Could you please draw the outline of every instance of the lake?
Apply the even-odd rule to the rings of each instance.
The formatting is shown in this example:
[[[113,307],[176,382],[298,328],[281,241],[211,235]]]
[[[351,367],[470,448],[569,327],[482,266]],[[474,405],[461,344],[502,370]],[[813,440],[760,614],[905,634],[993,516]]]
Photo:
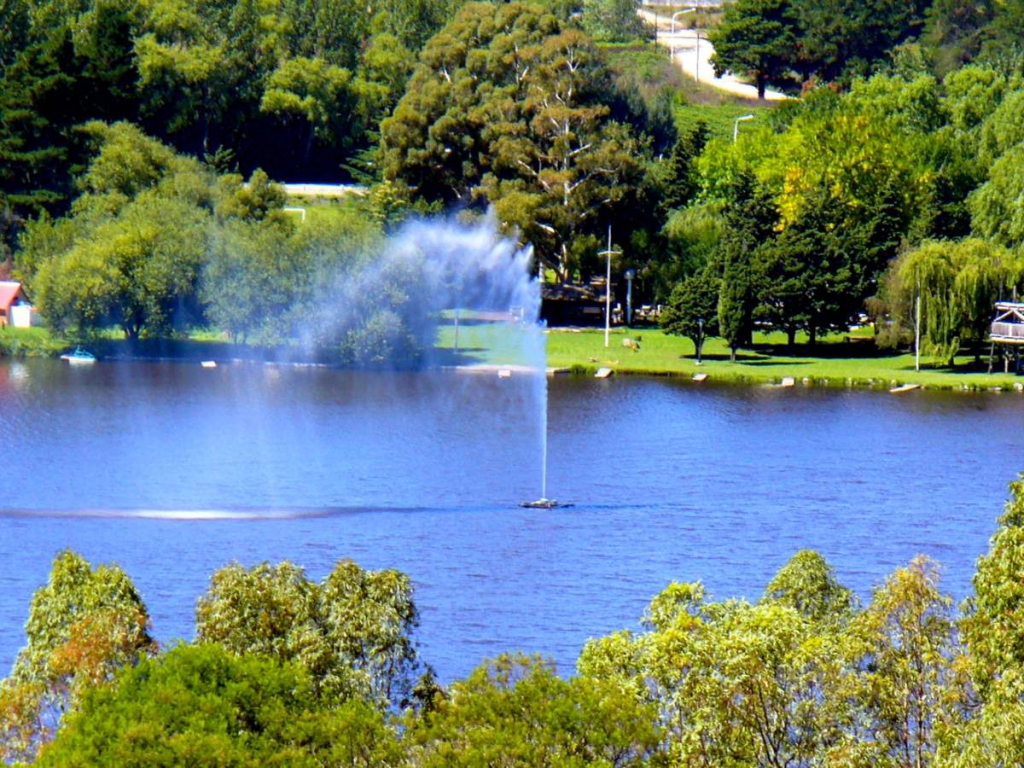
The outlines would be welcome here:
[[[563,510],[527,510],[516,505],[540,496],[540,418],[530,377],[439,372],[390,374],[238,364],[209,369],[186,363],[102,363],[86,368],[42,360],[0,363],[0,444],[3,452],[0,531],[0,664],[6,671],[21,645],[31,594],[46,578],[53,554],[69,546],[95,563],[117,561],[142,591],[161,642],[192,637],[194,605],[214,571],[228,562],[294,561],[319,580],[343,557],[370,569],[395,567],[412,575],[421,612],[420,653],[446,681],[466,674],[484,657],[519,649],[550,656],[568,673],[585,639],[636,625],[649,599],[671,581],[703,580],[714,598],[757,597],[774,572],[801,547],[820,550],[863,599],[894,568],[923,552],[944,564],[944,588],[962,599],[1005,502],[1007,485],[1024,466],[1024,397],[1011,393],[983,395],[728,387],[665,379],[550,379],[548,496],[576,504]]]

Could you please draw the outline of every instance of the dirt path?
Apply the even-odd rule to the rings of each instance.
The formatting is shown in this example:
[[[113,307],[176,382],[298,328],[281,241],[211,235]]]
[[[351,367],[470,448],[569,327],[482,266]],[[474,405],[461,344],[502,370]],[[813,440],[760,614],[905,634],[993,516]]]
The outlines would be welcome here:
[[[751,99],[758,99],[756,87],[741,81],[730,73],[716,78],[710,60],[714,52],[713,46],[707,39],[703,30],[682,29],[677,22],[675,35],[672,31],[672,25],[670,19],[647,10],[640,10],[640,14],[647,22],[657,26],[657,42],[669,48],[673,59],[685,73],[699,82],[729,93]],[[779,101],[789,98],[786,94],[768,89],[765,94],[765,101]]]

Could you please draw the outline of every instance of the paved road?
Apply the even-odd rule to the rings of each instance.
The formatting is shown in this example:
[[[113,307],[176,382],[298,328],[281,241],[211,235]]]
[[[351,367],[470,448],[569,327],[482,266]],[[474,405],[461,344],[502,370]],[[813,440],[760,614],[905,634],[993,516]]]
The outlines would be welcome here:
[[[714,52],[713,46],[706,38],[704,30],[682,29],[677,22],[675,34],[671,30],[671,18],[642,9],[639,14],[648,22],[657,26],[657,42],[668,47],[672,53],[673,59],[685,73],[699,82],[729,93],[757,100],[757,91],[756,87],[742,81],[731,74],[715,77],[710,59]],[[766,90],[765,101],[777,101],[789,98],[783,93],[771,90]]]

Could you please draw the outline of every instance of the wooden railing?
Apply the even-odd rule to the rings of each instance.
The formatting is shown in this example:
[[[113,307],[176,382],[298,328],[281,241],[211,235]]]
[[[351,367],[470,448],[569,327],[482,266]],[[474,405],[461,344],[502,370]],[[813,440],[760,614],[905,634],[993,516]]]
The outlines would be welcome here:
[[[1020,339],[1024,340],[1024,324],[1000,322],[993,322],[991,326],[990,337]]]

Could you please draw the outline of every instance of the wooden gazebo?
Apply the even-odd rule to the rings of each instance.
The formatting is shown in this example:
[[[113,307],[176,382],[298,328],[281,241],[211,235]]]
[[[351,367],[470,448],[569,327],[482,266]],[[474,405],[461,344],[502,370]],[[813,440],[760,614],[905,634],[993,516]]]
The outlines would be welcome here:
[[[1015,372],[1021,373],[1021,345],[1024,345],[1024,303],[1016,302],[997,302],[995,306],[995,317],[991,324],[989,336],[992,346],[992,350],[990,354],[989,373],[992,371],[995,360],[995,347],[999,344],[1005,372],[1009,373],[1011,358]]]
[[[990,334],[990,340],[996,344],[1019,345],[1024,344],[1024,303],[1010,302],[999,302],[995,305],[996,315],[991,325]]]

